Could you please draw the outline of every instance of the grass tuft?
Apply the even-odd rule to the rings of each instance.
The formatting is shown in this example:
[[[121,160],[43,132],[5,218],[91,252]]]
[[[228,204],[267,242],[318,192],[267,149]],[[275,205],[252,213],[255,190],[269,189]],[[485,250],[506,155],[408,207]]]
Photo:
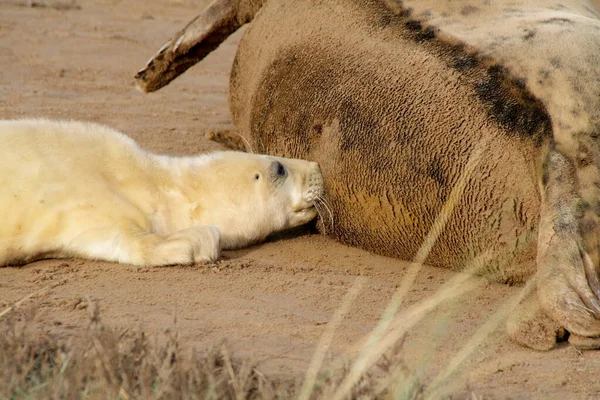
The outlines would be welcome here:
[[[98,307],[88,299],[89,327],[81,334],[69,338],[40,331],[36,323],[35,304],[27,308],[14,307],[0,318],[0,399],[7,399],[222,399],[285,399],[296,398],[301,394],[302,377],[278,376],[270,378],[259,371],[255,363],[231,356],[224,343],[205,352],[181,346],[177,330],[169,329],[152,339],[142,330],[122,330],[109,327],[103,323]],[[360,377],[347,398],[382,399],[392,398],[419,399],[424,390],[404,364],[400,349],[387,356]],[[333,397],[349,372],[348,365],[322,368],[313,381],[310,399],[327,399]],[[389,376],[399,377],[391,383]],[[404,380],[407,384],[398,386]]]

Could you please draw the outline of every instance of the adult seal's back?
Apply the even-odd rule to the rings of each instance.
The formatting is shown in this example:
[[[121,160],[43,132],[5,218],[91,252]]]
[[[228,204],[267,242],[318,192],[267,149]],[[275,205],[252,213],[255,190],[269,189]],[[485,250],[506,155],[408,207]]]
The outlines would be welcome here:
[[[296,0],[217,0],[166,44],[137,76],[139,88],[148,92],[160,88],[202,58],[241,25],[252,20],[240,42],[231,77],[230,105],[235,126],[263,152],[315,160],[321,165],[335,222],[325,233],[339,241],[390,256],[412,259],[425,239],[436,238],[426,263],[458,269],[471,268],[502,282],[517,283],[537,274],[537,299],[548,316],[545,340],[513,330],[513,337],[535,348],[552,348],[555,334],[566,328],[574,338],[600,336],[600,284],[598,279],[600,218],[600,144],[600,23],[597,12],[585,1],[568,0],[555,7],[542,0],[515,7],[513,2],[468,2],[335,0],[324,2]]]

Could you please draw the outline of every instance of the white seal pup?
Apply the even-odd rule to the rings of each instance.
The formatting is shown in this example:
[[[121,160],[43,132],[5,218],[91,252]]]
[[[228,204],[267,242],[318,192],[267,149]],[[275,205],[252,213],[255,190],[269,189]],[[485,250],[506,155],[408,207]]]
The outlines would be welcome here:
[[[92,123],[41,120],[0,120],[0,265],[21,264],[38,259],[77,257],[148,266],[183,264],[217,260],[221,249],[239,248],[265,239],[269,234],[307,223],[317,216],[314,204],[323,193],[323,182],[319,166],[313,162],[237,152],[220,152],[190,157],[175,157],[150,153],[142,149],[130,138],[110,128]]]

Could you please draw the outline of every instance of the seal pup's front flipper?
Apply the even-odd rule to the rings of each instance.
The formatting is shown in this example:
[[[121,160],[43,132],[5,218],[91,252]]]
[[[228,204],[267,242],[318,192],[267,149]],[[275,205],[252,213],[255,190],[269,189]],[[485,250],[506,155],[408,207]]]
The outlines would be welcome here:
[[[184,28],[167,41],[149,61],[145,67],[136,73],[135,77],[137,88],[144,92],[153,92],[165,86],[196,63],[200,61],[216,48],[233,33],[245,23],[250,22],[263,3],[263,0],[214,0],[200,15],[195,18]]]

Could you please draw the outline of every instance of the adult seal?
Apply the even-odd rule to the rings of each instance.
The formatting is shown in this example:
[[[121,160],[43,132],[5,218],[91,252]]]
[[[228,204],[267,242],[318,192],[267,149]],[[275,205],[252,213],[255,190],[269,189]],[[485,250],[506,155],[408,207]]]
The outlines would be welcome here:
[[[425,239],[436,237],[425,261],[432,265],[462,269],[481,263],[480,273],[500,282],[518,283],[536,275],[537,289],[534,301],[542,307],[540,325],[529,320],[516,325],[532,332],[510,331],[517,341],[536,348],[551,348],[565,328],[572,344],[584,336],[597,342],[600,332],[600,140],[600,20],[590,2],[577,0],[512,2],[502,1],[330,0],[216,0],[198,17],[166,43],[137,76],[138,86],[145,91],[158,90],[218,46],[230,34],[248,21],[231,72],[230,105],[234,124],[254,147],[270,154],[315,160],[321,165],[335,222],[325,233],[344,243],[402,259],[413,259]],[[539,341],[534,327],[543,327]]]
[[[272,233],[307,223],[317,216],[314,204],[323,194],[322,178],[318,165],[313,162],[237,152],[219,152],[189,157],[175,157],[150,153],[142,149],[130,138],[108,127],[90,123],[41,120],[0,121],[0,233],[0,265],[19,264],[42,258],[78,257],[147,266],[182,264],[216,260],[221,250],[239,248],[262,240]]]

